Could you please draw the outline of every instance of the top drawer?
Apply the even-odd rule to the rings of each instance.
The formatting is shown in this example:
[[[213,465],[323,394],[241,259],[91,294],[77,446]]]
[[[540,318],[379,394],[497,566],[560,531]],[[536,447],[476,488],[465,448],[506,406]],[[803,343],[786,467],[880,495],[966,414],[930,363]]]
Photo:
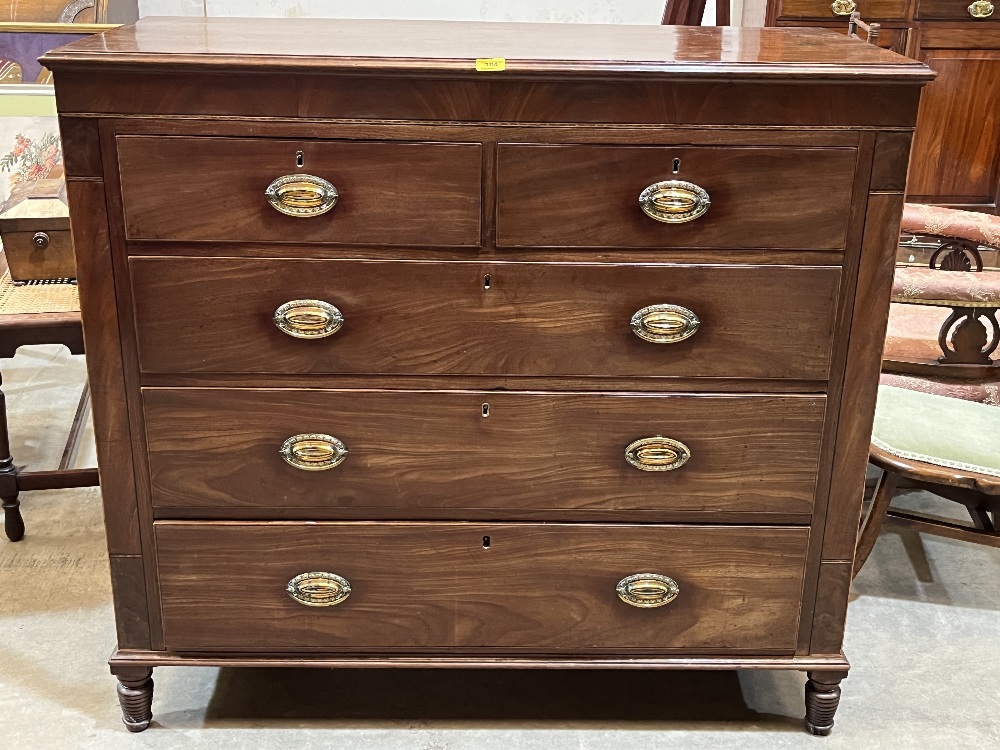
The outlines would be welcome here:
[[[858,11],[864,20],[881,19],[906,19],[908,0],[782,0],[777,18],[781,20],[790,19],[841,19],[846,29],[848,19],[852,12]]]
[[[995,21],[1000,20],[1000,12],[994,10],[998,0],[934,0],[919,0],[917,18],[922,19],[932,19],[978,21]]]
[[[479,246],[480,238],[482,151],[480,144],[322,141],[197,137],[119,136],[118,151],[127,235],[130,239],[253,242],[310,242],[391,245]],[[264,192],[281,176],[303,174],[321,178],[336,189],[336,203],[322,214],[291,216],[272,206]],[[307,213],[318,211],[331,201],[332,192],[320,182],[305,186],[289,185],[293,192],[276,199],[282,207],[304,206]]]
[[[766,148],[728,147],[562,146],[503,144],[499,147],[497,245],[502,247],[757,248],[842,250],[845,246],[857,152],[851,148]],[[694,184],[707,193],[708,210],[681,223],[668,223],[649,217],[639,203],[646,187],[673,181]],[[668,185],[655,199],[672,220],[689,218],[680,212],[694,201],[690,187],[671,194]]]

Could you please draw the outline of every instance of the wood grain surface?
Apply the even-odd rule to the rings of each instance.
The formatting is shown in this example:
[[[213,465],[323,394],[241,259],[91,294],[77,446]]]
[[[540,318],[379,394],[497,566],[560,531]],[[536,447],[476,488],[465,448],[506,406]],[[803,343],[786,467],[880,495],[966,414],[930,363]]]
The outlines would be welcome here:
[[[629,25],[458,22],[393,20],[269,19],[267,25],[247,18],[153,18],[51,51],[41,61],[55,72],[72,65],[191,68],[209,73],[263,68],[269,72],[300,70],[396,75],[405,73],[479,77],[546,76],[671,78],[702,79],[758,79],[859,80],[888,79],[916,83],[927,79],[927,70],[910,59],[853,43],[824,30],[794,31],[779,29]],[[504,56],[507,66],[501,76],[476,72],[476,58]]]
[[[145,239],[355,243],[476,246],[480,245],[480,201],[482,152],[480,144],[375,142],[334,142],[291,140],[121,136],[117,139],[127,237]],[[280,175],[309,173],[331,182],[341,194],[336,206],[321,216],[295,217],[282,214],[266,202],[264,191]],[[302,152],[302,165],[297,164],[297,153]]]
[[[498,194],[497,245],[503,247],[536,246],[569,247],[706,247],[706,258],[711,258],[711,248],[738,247],[844,249],[856,154],[854,149],[634,147],[499,144],[498,153]],[[706,214],[686,224],[664,224],[649,217],[639,208],[639,194],[648,186],[668,179],[692,182],[709,192],[711,206]],[[792,220],[789,208],[795,206]]]
[[[690,653],[740,651],[788,653],[794,648],[807,528],[611,526],[532,524],[203,523],[157,522],[156,531],[166,647],[171,650],[276,652],[358,650],[522,649],[540,653],[573,651],[684,650]],[[353,593],[342,603],[331,608],[305,607],[289,597],[284,588],[293,575],[315,571],[334,572],[350,581]],[[614,588],[625,575],[654,572],[673,577],[681,589],[676,601],[662,607],[641,610],[619,601]]]
[[[431,374],[803,378],[824,379],[828,373],[840,269],[829,267],[788,267],[446,262],[369,262],[287,259],[131,258],[140,365],[144,372]],[[337,307],[346,319],[342,329],[328,338],[313,340],[292,339],[272,323],[275,309],[293,299],[322,299]],[[686,341],[655,345],[639,338],[629,328],[634,313],[649,305],[665,303],[689,307],[702,322],[697,332]]]
[[[458,518],[463,508],[505,508],[514,519],[519,509],[548,510],[556,521],[561,511],[577,509],[616,511],[647,508],[668,518],[671,511],[734,512],[809,512],[812,505],[826,398],[818,396],[651,396],[474,392],[246,390],[211,389],[143,389],[153,501],[156,506],[203,507],[398,508],[399,518],[420,518],[423,509],[452,508]],[[343,441],[350,453],[342,465],[319,473],[292,468],[278,454],[287,437],[309,433],[329,434]],[[624,451],[634,440],[655,436],[674,438],[689,446],[692,456],[686,465],[669,472],[643,472],[626,463]],[[483,404],[489,404],[489,417],[482,417]]]

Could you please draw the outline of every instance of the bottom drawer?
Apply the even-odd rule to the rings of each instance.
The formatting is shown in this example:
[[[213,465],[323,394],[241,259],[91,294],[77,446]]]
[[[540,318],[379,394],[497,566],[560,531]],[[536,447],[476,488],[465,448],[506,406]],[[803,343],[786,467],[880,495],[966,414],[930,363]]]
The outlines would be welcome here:
[[[639,650],[653,651],[791,653],[795,646],[808,531],[805,527],[353,522],[165,522],[155,524],[165,648],[175,651],[409,651],[505,649],[538,653]],[[679,590],[671,602],[657,606],[633,606],[618,596],[619,583],[631,575],[652,573],[671,578]],[[670,595],[670,581],[643,580],[624,587],[623,595],[643,605],[657,604]],[[337,579],[302,584],[297,596],[326,601],[327,606],[303,605],[288,592],[290,580],[304,573],[330,573],[349,583],[351,593],[336,605],[330,602],[345,592]]]

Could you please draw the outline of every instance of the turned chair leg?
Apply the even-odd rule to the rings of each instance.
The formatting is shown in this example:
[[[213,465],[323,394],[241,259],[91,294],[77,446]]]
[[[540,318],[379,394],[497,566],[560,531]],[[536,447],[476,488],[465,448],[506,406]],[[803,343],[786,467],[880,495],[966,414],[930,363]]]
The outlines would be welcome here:
[[[122,721],[130,732],[140,732],[147,729],[152,719],[152,704],[154,684],[152,678],[152,669],[148,667],[112,667],[112,673],[117,677],[119,684],[117,690],[122,713]]]
[[[830,734],[834,725],[834,717],[838,707],[841,695],[840,682],[847,676],[847,672],[809,672],[805,690],[805,703],[806,709],[805,724],[807,729],[811,734],[824,736]]]
[[[853,576],[857,576],[873,550],[892,500],[895,495],[899,478],[898,474],[882,469],[878,482],[871,507],[864,523],[857,546],[853,570]]]
[[[4,393],[0,389],[0,499],[4,513],[4,530],[8,539],[13,542],[19,541],[24,537],[25,529],[20,508],[16,471],[10,449],[7,420],[6,402]]]

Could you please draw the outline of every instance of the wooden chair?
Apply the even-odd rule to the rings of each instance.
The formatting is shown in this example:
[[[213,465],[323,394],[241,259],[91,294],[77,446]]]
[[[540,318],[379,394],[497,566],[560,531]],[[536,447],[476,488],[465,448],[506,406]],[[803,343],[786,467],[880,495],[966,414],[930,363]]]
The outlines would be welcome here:
[[[870,555],[884,521],[924,532],[1000,548],[1000,364],[992,358],[1000,343],[1000,269],[985,269],[979,247],[1000,252],[1000,217],[923,205],[906,205],[902,231],[935,242],[927,267],[901,266],[896,271],[870,461],[881,470],[871,508],[862,524],[853,571],[856,576]],[[971,526],[891,508],[892,499],[903,489],[921,489],[963,505],[971,517]]]
[[[696,26],[700,25],[707,5],[707,0],[667,0],[661,23],[665,25],[675,25]],[[730,0],[716,0],[716,26],[730,26]]]
[[[19,286],[11,282],[5,260],[0,254],[0,358],[12,358],[19,346],[57,343],[65,345],[73,354],[84,354],[84,348],[78,300],[74,285],[34,282]],[[0,498],[4,514],[4,532],[11,542],[23,539],[25,529],[20,509],[19,493],[25,491],[92,486],[99,485],[97,468],[71,469],[89,408],[89,390],[85,386],[76,410],[69,435],[58,469],[46,471],[22,471],[14,463],[9,442],[5,396],[0,389]]]

